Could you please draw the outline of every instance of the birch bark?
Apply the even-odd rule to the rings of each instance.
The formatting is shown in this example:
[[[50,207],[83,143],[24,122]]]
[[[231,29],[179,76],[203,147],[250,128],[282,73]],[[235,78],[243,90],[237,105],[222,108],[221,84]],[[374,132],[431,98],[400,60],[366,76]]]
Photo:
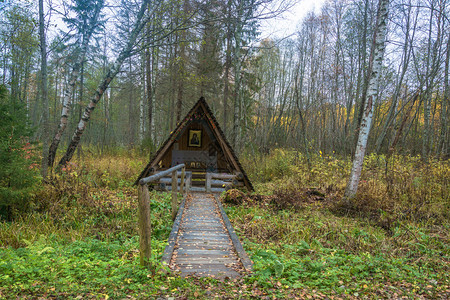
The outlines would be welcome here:
[[[107,71],[98,87],[86,108],[71,139],[65,154],[58,163],[58,168],[66,165],[71,159],[78,145],[82,135],[90,119],[90,115],[94,109],[111,82],[119,72],[124,61],[132,54],[132,50],[136,42],[138,35],[146,24],[142,20],[148,4],[150,0],[143,0],[132,31],[130,36],[126,44],[120,53],[112,67]]]
[[[87,31],[83,36],[82,42],[78,50],[76,50],[72,72],[70,73],[68,82],[64,89],[63,107],[62,110],[59,124],[49,149],[48,160],[48,166],[52,167],[55,159],[57,150],[63,134],[67,126],[68,120],[70,113],[72,102],[72,97],[80,71],[81,66],[86,56],[87,51],[90,39],[92,36],[95,29],[98,25],[98,21],[103,5],[96,5],[95,12],[89,22],[90,25]]]
[[[360,128],[356,150],[350,177],[345,193],[344,198],[349,199],[355,196],[357,191],[362,169],[364,157],[373,116],[373,106],[374,98],[377,94],[379,73],[381,72],[382,65],[385,47],[385,43],[387,23],[389,0],[380,0],[379,3],[377,17],[377,22],[372,43],[371,55],[368,63],[372,65],[371,71],[368,88],[367,98],[364,104],[364,113]]]
[[[142,52],[141,57],[141,95],[139,103],[139,145],[141,145],[144,139],[145,129],[145,111],[144,100],[146,97],[146,90],[145,83],[146,85],[145,74],[145,54],[146,53]]]

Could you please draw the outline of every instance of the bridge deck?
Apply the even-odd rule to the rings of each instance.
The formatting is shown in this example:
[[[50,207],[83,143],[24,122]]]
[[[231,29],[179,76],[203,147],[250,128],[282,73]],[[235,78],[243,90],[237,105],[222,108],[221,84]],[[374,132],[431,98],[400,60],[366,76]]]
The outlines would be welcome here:
[[[185,202],[180,206],[180,210],[175,221],[173,229],[163,259],[167,263],[171,269],[181,272],[181,276],[194,275],[204,277],[214,277],[218,278],[227,277],[238,277],[245,271],[251,270],[251,263],[241,245],[221,205],[220,201],[211,194],[201,193],[193,193],[185,198]]]

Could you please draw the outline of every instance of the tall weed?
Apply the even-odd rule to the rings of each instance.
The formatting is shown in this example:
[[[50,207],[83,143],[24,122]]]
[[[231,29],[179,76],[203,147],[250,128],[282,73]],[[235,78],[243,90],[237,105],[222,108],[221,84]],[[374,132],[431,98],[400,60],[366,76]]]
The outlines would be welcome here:
[[[383,227],[389,228],[397,220],[410,220],[418,222],[426,221],[437,224],[450,221],[450,162],[432,159],[425,165],[419,157],[394,155],[388,161],[384,155],[369,154],[365,159],[357,196],[350,204],[338,201],[343,197],[351,166],[351,161],[330,155],[326,156],[319,152],[310,156],[311,167],[306,163],[306,159],[295,151],[275,150],[268,155],[259,154],[251,158],[246,156],[243,160],[244,167],[249,166],[251,180],[253,180],[258,192],[265,194],[276,194],[280,203],[289,202],[295,207],[295,200],[304,201],[306,191],[316,190],[323,194],[326,202],[331,205],[333,210],[352,213],[360,216],[373,218]]]

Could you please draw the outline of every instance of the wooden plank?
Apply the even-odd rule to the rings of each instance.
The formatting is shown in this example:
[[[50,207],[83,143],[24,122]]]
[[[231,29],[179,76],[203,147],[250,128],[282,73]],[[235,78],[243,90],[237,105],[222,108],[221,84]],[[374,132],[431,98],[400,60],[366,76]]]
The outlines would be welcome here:
[[[204,192],[207,190],[203,187],[191,186],[190,189],[191,191],[196,192]]]
[[[172,220],[174,221],[176,217],[177,211],[177,204],[178,200],[177,197],[178,195],[177,190],[178,192],[177,177],[176,172],[173,172],[172,175],[172,187],[177,187],[172,189],[172,211]]]
[[[176,270],[180,271],[182,276],[192,275],[218,277],[223,276],[234,277],[241,276],[237,270],[243,270],[243,266],[240,258],[236,255],[235,246],[226,227],[222,218],[222,214],[215,198],[210,194],[205,194],[195,193],[185,203],[182,220],[179,225],[178,233],[170,264],[170,266]]]
[[[181,258],[177,258],[177,264],[180,263],[184,264],[189,263],[208,264],[206,263],[219,264],[240,264],[237,260],[229,257],[227,258],[219,258],[199,257],[179,257]]]
[[[208,251],[212,250],[227,251],[229,252],[233,250],[233,247],[228,245],[213,245],[215,246],[207,245],[195,245],[191,244],[187,243],[189,244],[179,244],[179,250],[183,249],[196,250],[208,250]]]
[[[228,179],[228,180],[237,178],[237,175],[233,174],[221,173],[211,173],[212,178],[221,179]]]
[[[193,270],[195,271],[189,270],[184,270],[182,271],[181,272],[181,276],[184,277],[191,275],[194,275],[204,277],[225,278],[232,278],[240,276],[239,272],[233,271],[221,271],[201,270]]]
[[[181,268],[179,269],[203,269],[205,268],[205,264],[196,262],[197,263],[180,263],[176,264]],[[207,265],[208,269],[223,269],[224,264],[222,263],[215,263],[207,262]]]
[[[198,233],[203,232],[216,233],[218,229],[219,231],[221,228],[222,227],[215,225],[208,225],[210,226],[200,225],[191,224],[185,227],[186,233],[192,233],[196,232]]]
[[[199,273],[203,273],[211,275],[214,274],[214,275],[222,273],[223,274],[232,274],[234,275],[235,273],[240,274],[235,271],[231,269],[224,267],[220,268],[220,267],[209,268],[204,266],[201,268],[185,268],[181,269],[181,272],[184,273],[194,273],[192,272]]]
[[[191,233],[181,233],[180,236],[186,238],[198,237],[202,237],[204,239],[213,238],[219,238],[228,239],[228,235],[224,233],[216,233],[198,232],[195,232]]]
[[[179,248],[177,252],[178,255],[201,255],[199,256],[208,255],[208,256],[215,255],[219,255],[223,257],[227,257],[230,255],[230,251],[216,250],[211,250],[205,249],[207,250],[199,249],[195,249],[189,248],[185,249]]]

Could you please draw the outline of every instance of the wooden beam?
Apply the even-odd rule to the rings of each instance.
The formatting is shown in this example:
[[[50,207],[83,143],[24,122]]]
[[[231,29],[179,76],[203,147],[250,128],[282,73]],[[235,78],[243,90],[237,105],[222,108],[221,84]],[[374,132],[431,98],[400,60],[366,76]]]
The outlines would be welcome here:
[[[170,174],[171,173],[178,170],[183,168],[184,166],[185,168],[185,164],[180,164],[176,166],[160,172],[151,176],[144,178],[142,178],[139,182],[140,185],[143,185],[155,180],[156,180]],[[176,176],[176,171],[175,174]]]
[[[176,171],[173,171],[172,176],[172,220],[174,221],[176,217],[177,211],[177,196],[178,192],[177,181],[177,176]]]
[[[232,179],[236,178],[236,175],[232,174],[222,173],[211,173],[212,178],[223,179]]]
[[[182,194],[183,195],[184,195],[184,191],[185,177],[185,167],[183,167],[181,171],[181,178],[180,187],[180,191]]]
[[[210,192],[211,190],[211,183],[212,173],[206,173],[206,192]]]
[[[139,218],[139,232],[140,240],[139,238],[140,252],[140,264],[147,267],[150,266],[151,250],[151,229],[150,200],[148,186],[146,185],[139,185],[138,190],[138,196]]]

